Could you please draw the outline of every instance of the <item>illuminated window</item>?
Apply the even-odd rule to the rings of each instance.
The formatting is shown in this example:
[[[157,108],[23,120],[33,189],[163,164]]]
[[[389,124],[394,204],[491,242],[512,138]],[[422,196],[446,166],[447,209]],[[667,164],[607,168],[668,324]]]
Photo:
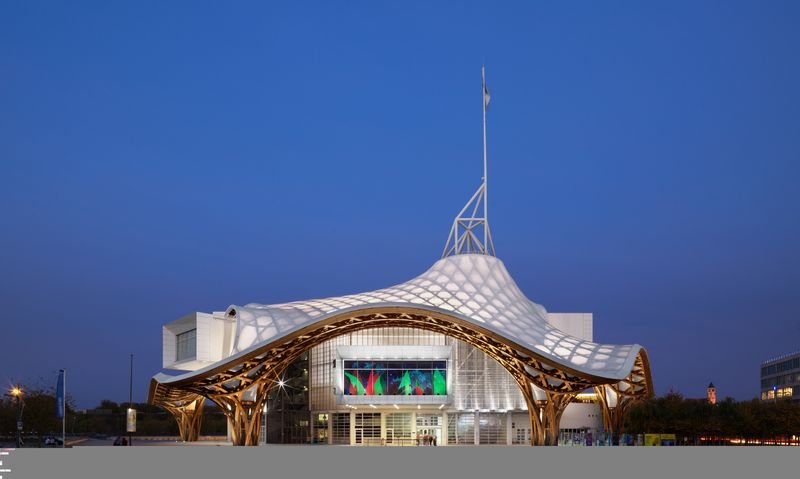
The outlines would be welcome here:
[[[369,396],[392,395],[446,395],[446,380],[447,368],[446,361],[438,360],[410,360],[398,361],[344,360],[344,395],[365,395]]]
[[[333,444],[350,444],[350,413],[336,413],[332,415],[332,425],[333,433],[332,440]]]
[[[475,417],[475,413],[455,413],[451,414],[448,414],[448,444],[474,444],[475,436],[474,438]]]
[[[381,413],[355,413],[355,444],[374,444],[376,441],[380,442],[381,432]]]
[[[497,445],[506,443],[506,418],[505,414],[493,414],[481,414],[479,417],[479,438],[480,444],[493,444]]]
[[[177,347],[177,356],[176,360],[179,361],[196,358],[196,329],[195,329],[176,335]]]

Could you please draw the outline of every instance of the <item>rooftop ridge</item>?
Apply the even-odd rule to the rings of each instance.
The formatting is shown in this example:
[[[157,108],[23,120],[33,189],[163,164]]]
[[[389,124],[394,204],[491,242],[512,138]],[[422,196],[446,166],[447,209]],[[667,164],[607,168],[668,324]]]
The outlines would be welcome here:
[[[779,361],[790,357],[795,356],[800,354],[800,350],[798,350],[793,352],[780,355],[764,361],[763,360],[761,364],[762,366],[772,362]]]

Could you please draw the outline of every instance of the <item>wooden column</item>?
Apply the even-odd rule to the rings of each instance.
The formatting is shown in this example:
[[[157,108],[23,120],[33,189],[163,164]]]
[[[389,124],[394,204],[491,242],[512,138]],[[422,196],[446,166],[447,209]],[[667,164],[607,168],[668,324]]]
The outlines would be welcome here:
[[[540,419],[540,408],[535,399],[533,392],[533,388],[527,377],[515,374],[514,376],[519,386],[527,405],[531,432],[530,438],[531,442],[531,446],[539,446],[544,445],[545,438],[541,420]]]
[[[550,446],[558,446],[558,436],[560,428],[560,420],[565,409],[574,397],[574,393],[558,393],[547,391],[547,399],[543,406],[542,417],[542,427],[545,435],[544,444]]]
[[[178,424],[179,432],[182,441],[187,442],[193,442],[198,440],[202,422],[202,417],[204,402],[206,398],[198,395],[192,399],[179,401],[161,405],[172,414]]]
[[[264,404],[266,403],[268,387],[272,384],[272,381],[266,380],[256,384],[249,390],[223,395],[213,396],[209,398],[218,405],[226,416],[231,434],[233,446],[257,446],[259,442],[261,426],[260,427]]]
[[[610,434],[612,438],[621,434],[624,427],[624,422],[631,405],[635,402],[636,398],[626,394],[622,393],[616,385],[602,385],[594,388],[597,394],[598,400],[600,404],[603,417],[603,423],[605,431]]]

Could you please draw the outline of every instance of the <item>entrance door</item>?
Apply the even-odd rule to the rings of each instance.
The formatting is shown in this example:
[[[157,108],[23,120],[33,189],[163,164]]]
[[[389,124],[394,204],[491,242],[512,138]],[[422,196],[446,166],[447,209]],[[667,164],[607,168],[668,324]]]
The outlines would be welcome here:
[[[363,438],[363,429],[361,428],[355,428],[355,444],[362,444]]]
[[[435,444],[437,445],[441,445],[442,443],[442,429],[441,427],[437,427],[432,429],[432,434],[435,438]]]
[[[435,414],[417,413],[417,430],[420,441],[419,445],[431,445],[434,443],[430,440],[435,438],[435,442],[438,446],[442,444],[442,414]],[[425,441],[426,436],[429,440]]]
[[[386,431],[386,444],[390,446],[393,442],[394,436],[394,430],[391,428],[387,428]]]
[[[433,445],[430,438],[435,438],[435,442],[437,445],[441,445],[442,435],[441,427],[429,427],[418,429],[418,433],[420,440],[419,445]]]

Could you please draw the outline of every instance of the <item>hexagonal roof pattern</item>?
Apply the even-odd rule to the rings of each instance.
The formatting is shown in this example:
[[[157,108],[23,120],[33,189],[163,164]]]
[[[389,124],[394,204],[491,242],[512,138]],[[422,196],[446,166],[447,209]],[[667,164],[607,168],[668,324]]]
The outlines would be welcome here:
[[[489,330],[529,349],[554,362],[577,371],[604,378],[620,380],[629,375],[641,346],[601,344],[572,337],[552,326],[547,320],[547,313],[544,307],[528,299],[513,280],[502,261],[495,257],[481,254],[460,254],[443,258],[422,274],[406,282],[387,288],[374,291],[337,297],[270,305],[252,303],[242,306],[231,305],[227,311],[238,318],[231,357],[246,353],[262,345],[288,335],[316,322],[340,314],[366,308],[393,307],[411,307],[449,314]]]

